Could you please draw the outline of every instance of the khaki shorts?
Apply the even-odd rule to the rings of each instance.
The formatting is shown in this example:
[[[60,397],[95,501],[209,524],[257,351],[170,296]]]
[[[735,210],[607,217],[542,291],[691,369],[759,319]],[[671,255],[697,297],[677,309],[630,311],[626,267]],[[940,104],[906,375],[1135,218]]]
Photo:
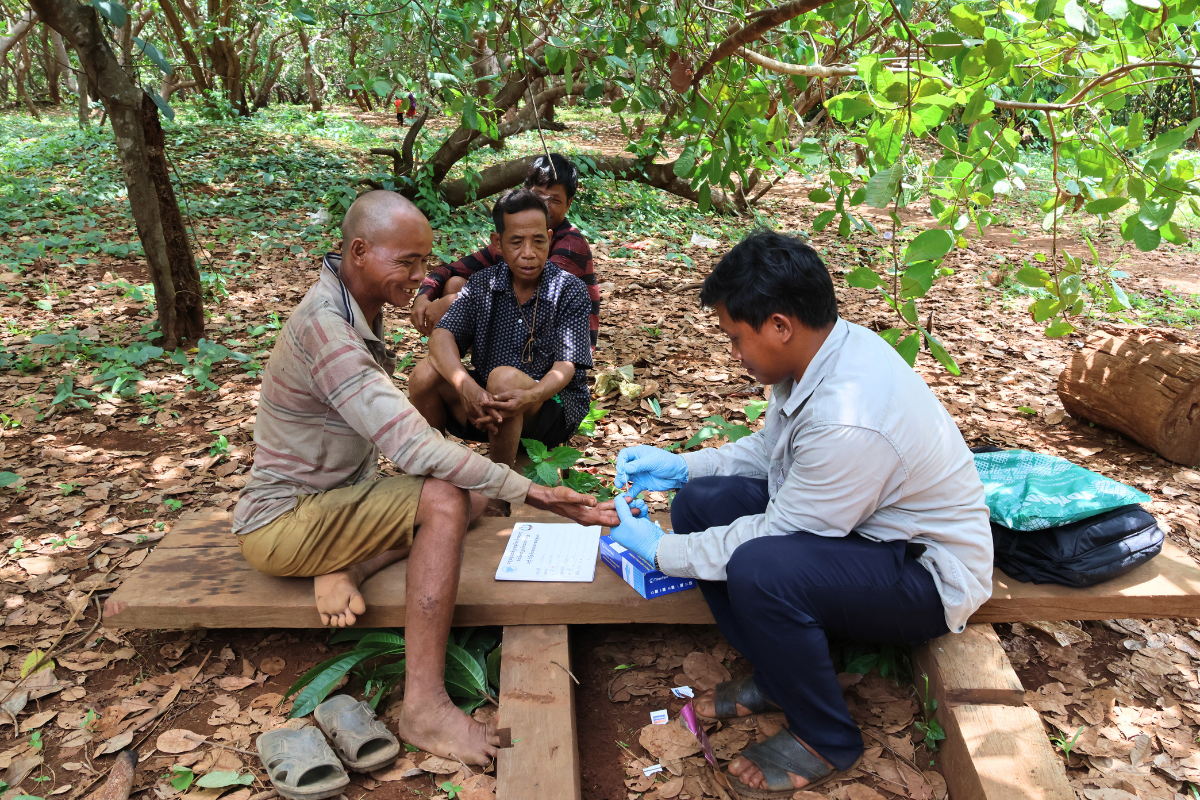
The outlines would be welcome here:
[[[294,507],[269,523],[238,538],[239,547],[246,560],[259,571],[269,575],[293,577],[313,577],[346,569],[387,551],[412,546],[414,531],[414,522],[424,481],[423,477],[403,475],[380,479],[298,498]]]

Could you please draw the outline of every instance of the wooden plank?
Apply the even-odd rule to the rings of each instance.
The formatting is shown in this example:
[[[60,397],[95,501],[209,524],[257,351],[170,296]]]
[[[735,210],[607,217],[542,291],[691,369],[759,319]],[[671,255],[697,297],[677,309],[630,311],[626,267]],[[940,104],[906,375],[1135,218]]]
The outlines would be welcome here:
[[[255,627],[300,628],[322,627],[314,606],[311,580],[263,576],[243,561],[226,518],[179,522],[111,598],[109,608],[124,604],[122,611],[105,615],[106,624],[120,628]],[[562,521],[550,513],[525,510],[512,519],[486,518],[468,533],[454,620],[454,625],[501,625],[646,622],[653,623],[712,624],[714,620],[698,589],[690,590],[648,600],[641,597],[607,566],[598,562],[593,583],[497,582],[494,577],[514,521]],[[406,564],[402,561],[383,570],[362,585],[369,610],[358,623],[366,627],[400,627],[404,625]]]
[[[114,594],[114,602],[126,605],[122,611],[106,617],[106,624],[124,628],[231,627],[321,627],[313,605],[311,580],[274,578],[260,575],[241,559],[227,514],[181,519]],[[582,624],[643,622],[648,623],[712,624],[712,617],[698,589],[647,600],[640,597],[604,564],[599,564],[592,584],[499,582],[493,579],[514,521],[561,521],[559,517],[525,508],[512,519],[486,518],[468,533],[455,618],[456,625]],[[1188,554],[1168,540],[1160,556],[1117,579],[1087,589],[1021,583],[996,570],[992,598],[972,618],[972,622],[1133,618],[1200,617],[1200,568]],[[381,572],[363,585],[369,608],[361,624],[380,627],[404,625],[406,565],[402,562]]]
[[[924,694],[921,676],[929,676],[929,691],[937,702],[936,717],[947,734],[940,748],[939,765],[953,800],[1072,800],[1075,796],[1037,712],[1023,705],[1024,689],[991,625],[972,624],[961,634],[947,634],[914,650],[919,691]]]
[[[1020,706],[1024,700],[1024,688],[1001,645],[998,637],[991,625],[971,623],[962,634],[949,634],[918,647],[914,650],[918,691],[924,696],[923,675],[928,677],[930,695],[938,699],[939,706],[963,704],[1002,704]]]
[[[1031,708],[1000,705],[956,705],[939,710],[938,717],[946,732],[946,740],[941,743],[939,765],[953,800],[1075,800],[1075,794],[1068,783],[1062,762],[1052,748],[1038,713]]]
[[[497,726],[510,728],[513,747],[500,750],[497,760],[497,800],[578,800],[581,796],[581,775],[579,765],[573,682],[568,674],[570,659],[567,625],[505,626],[503,633],[499,705]]]

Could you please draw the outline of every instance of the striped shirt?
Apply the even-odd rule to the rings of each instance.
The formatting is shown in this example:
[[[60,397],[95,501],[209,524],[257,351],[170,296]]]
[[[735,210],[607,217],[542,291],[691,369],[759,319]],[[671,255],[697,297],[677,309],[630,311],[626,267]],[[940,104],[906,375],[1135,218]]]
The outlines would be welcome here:
[[[234,512],[233,532],[240,536],[264,526],[294,506],[296,498],[373,480],[380,451],[407,474],[441,478],[457,486],[514,503],[523,503],[531,481],[447,439],[432,429],[390,377],[396,366],[396,356],[383,345],[383,313],[370,324],[338,276],[341,257],[332,253],[325,258],[320,277],[287,320],[264,371],[254,434],[256,448],[253,465]]]
[[[547,263],[554,264],[568,273],[581,279],[585,285],[591,302],[589,323],[591,346],[594,350],[598,340],[598,328],[600,304],[598,281],[589,245],[581,232],[565,219],[554,231]],[[476,252],[450,264],[442,264],[428,272],[418,293],[435,300],[442,296],[446,282],[453,276],[468,279],[477,272],[504,262],[500,249],[490,244]]]

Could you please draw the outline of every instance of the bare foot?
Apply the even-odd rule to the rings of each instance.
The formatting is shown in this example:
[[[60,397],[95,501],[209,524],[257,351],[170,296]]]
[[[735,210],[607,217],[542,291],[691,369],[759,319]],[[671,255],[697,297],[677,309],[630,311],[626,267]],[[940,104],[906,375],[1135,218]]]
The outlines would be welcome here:
[[[694,703],[695,712],[700,716],[711,719],[716,717],[715,704],[715,688],[695,698]],[[736,704],[736,712],[739,717],[749,716],[752,712],[747,708],[740,704]]]
[[[766,782],[759,767],[751,761],[743,757],[739,757],[729,764],[728,772],[736,777],[743,783],[751,788],[760,789],[766,789]],[[801,789],[809,785],[809,781],[804,777],[788,772],[793,788]],[[822,757],[808,745],[796,737],[798,741],[811,753],[832,769],[832,764]]]
[[[459,759],[468,764],[485,765],[496,755],[499,741],[492,726],[486,726],[463,713],[443,694],[441,698],[430,702],[406,697],[398,725],[398,732],[401,739],[424,750],[446,758]]]
[[[362,615],[366,610],[365,600],[357,587],[363,578],[358,568],[350,569],[314,577],[314,588],[317,609],[321,617],[323,625],[341,627],[351,626],[355,623],[358,615]]]

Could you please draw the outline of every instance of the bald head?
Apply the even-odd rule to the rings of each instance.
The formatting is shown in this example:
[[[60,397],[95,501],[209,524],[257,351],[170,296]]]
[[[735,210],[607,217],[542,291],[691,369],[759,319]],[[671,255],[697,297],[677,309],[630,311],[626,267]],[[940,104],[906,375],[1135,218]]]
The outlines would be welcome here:
[[[429,229],[428,220],[413,202],[394,192],[383,190],[374,190],[359,196],[346,213],[341,226],[343,247],[347,249],[356,238],[377,245],[390,234],[398,233],[404,236],[418,235]]]

